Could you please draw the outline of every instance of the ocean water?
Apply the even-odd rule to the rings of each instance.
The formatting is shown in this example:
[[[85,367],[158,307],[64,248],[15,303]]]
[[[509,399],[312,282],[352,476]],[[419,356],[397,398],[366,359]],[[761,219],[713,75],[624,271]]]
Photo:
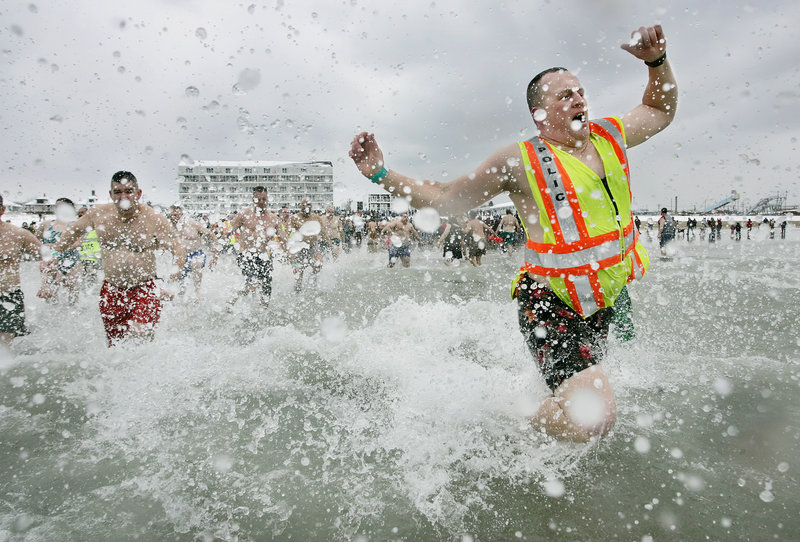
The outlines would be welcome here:
[[[624,344],[612,337],[604,366],[617,395],[618,423],[610,435],[587,446],[557,442],[531,429],[526,420],[547,393],[518,330],[508,285],[522,256],[489,252],[482,267],[444,267],[436,251],[415,250],[411,268],[386,269],[386,255],[355,251],[326,264],[316,283],[297,296],[288,266],[276,264],[272,304],[265,310],[246,298],[228,315],[223,304],[243,280],[231,256],[206,275],[198,297],[178,299],[166,306],[153,343],[107,349],[97,306],[98,284],[87,285],[76,306],[48,305],[35,297],[39,279],[35,262],[22,266],[30,332],[0,357],[0,540],[631,540],[800,540],[800,355],[798,303],[800,291],[800,232],[791,230],[786,241],[755,234],[753,240],[676,241],[671,259],[661,260],[653,240],[645,240],[654,260],[648,277],[630,287],[637,338]]]

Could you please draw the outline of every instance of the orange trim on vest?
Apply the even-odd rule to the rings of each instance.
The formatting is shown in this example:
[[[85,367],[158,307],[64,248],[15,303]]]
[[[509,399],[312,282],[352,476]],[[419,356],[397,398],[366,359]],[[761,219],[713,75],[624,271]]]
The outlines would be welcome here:
[[[616,140],[607,130],[597,123],[591,122],[592,132],[602,136],[606,140],[610,142],[621,165],[627,177],[630,178],[630,175],[628,165],[624,151],[621,149]],[[622,130],[613,119],[606,119],[608,120],[617,127],[621,135]]]
[[[526,271],[544,276],[559,277],[573,275],[597,275],[597,270],[607,268],[620,263],[628,254],[632,252],[638,257],[635,250],[636,242],[633,242],[626,248],[624,252],[598,261],[593,265],[589,264],[580,266],[564,268],[547,268],[531,264],[527,262],[521,267]]]
[[[546,197],[542,197],[545,208],[550,224],[550,228],[553,232],[555,236],[556,244],[564,244],[565,242],[560,227],[556,228],[558,224],[557,215],[550,199]],[[535,173],[534,176],[541,194],[547,194],[547,187],[545,182],[545,178],[538,159],[529,161]],[[536,156],[532,143],[526,140],[525,146],[530,156]]]
[[[609,241],[615,241],[620,239],[619,231],[611,231],[606,233],[573,242],[568,244],[563,242],[555,245],[551,244],[535,242],[529,239],[526,243],[526,247],[540,253],[548,253],[565,254],[593,247]],[[631,220],[628,225],[623,228],[623,237],[629,235],[635,224]]]
[[[606,306],[602,293],[603,289],[599,281],[598,277],[596,273],[592,273],[587,276],[591,285],[594,298],[596,303],[599,308],[605,308]]]
[[[543,276],[558,277],[573,275],[575,276],[582,275],[596,275],[597,270],[607,268],[620,263],[625,256],[618,254],[599,261],[595,265],[589,264],[574,267],[562,268],[547,268],[527,263],[522,267],[527,271]]]
[[[567,279],[564,282],[574,310],[580,314],[583,314],[583,310],[578,295],[577,290],[574,284],[571,280]]]

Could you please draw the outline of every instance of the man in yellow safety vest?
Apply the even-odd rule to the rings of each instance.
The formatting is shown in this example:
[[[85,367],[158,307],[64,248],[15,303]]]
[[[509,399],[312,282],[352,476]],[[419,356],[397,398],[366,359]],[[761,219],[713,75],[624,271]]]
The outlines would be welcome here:
[[[527,235],[525,264],[513,284],[513,295],[518,299],[520,329],[551,391],[532,418],[532,424],[557,437],[582,442],[607,433],[616,421],[616,404],[607,377],[598,364],[603,353],[615,301],[627,282],[643,275],[650,263],[634,228],[626,149],[641,144],[668,126],[675,115],[678,89],[666,55],[666,41],[660,25],[639,28],[621,48],[647,64],[648,80],[641,102],[623,116],[589,120],[584,90],[577,77],[564,68],[549,68],[533,78],[527,88],[528,106],[540,134],[529,141],[514,143],[495,152],[469,173],[448,182],[420,182],[385,167],[383,154],[372,133],[362,132],[354,137],[349,154],[362,174],[394,194],[408,194],[415,208],[433,207],[441,213],[454,217],[506,191],[515,205]]]

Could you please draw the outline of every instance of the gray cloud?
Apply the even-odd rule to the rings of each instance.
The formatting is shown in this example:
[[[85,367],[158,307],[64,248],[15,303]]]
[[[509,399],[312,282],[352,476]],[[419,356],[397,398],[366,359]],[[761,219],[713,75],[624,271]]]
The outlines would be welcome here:
[[[646,68],[618,47],[638,25],[663,23],[681,95],[678,118],[668,130],[631,152],[637,205],[655,207],[679,196],[681,204],[700,204],[736,189],[752,200],[780,189],[798,201],[797,127],[790,119],[798,103],[798,73],[791,22],[800,18],[800,7],[787,0],[771,4],[769,10],[741,2],[661,2],[657,7],[626,0],[603,2],[504,2],[412,1],[399,8],[352,0],[330,3],[306,1],[232,4],[220,2],[143,0],[126,6],[78,0],[4,6],[0,43],[5,66],[0,81],[4,138],[0,189],[7,198],[22,199],[36,194],[82,196],[94,189],[104,193],[111,173],[124,168],[138,173],[148,198],[165,203],[174,200],[176,167],[183,154],[195,159],[328,159],[336,163],[337,199],[359,197],[372,189],[345,156],[352,135],[362,129],[375,131],[392,167],[415,177],[446,180],[467,172],[498,147],[535,133],[523,96],[530,76],[550,65],[564,65],[580,75],[594,115],[622,114],[637,104],[645,84]]]

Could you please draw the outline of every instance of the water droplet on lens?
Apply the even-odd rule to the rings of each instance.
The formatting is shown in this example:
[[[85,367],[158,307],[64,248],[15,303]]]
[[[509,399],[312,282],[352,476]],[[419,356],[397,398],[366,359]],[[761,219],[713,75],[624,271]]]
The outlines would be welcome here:
[[[417,230],[427,233],[432,233],[436,231],[441,224],[440,214],[433,208],[428,207],[419,210],[414,216],[413,223]]]
[[[563,483],[559,480],[555,479],[546,480],[542,485],[545,492],[549,497],[557,498],[563,496],[565,491],[565,487]]]
[[[239,74],[238,79],[235,85],[239,92],[245,93],[254,89],[259,85],[261,78],[260,69],[250,69],[248,68],[243,70]]]

